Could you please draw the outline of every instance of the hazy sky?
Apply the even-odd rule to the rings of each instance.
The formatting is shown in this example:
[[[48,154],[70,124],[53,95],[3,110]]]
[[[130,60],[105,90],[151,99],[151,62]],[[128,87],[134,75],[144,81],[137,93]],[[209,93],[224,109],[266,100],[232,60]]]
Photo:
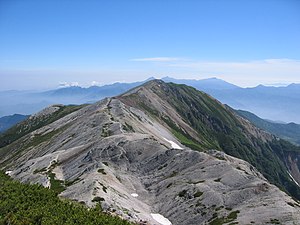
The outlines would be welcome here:
[[[128,82],[145,79],[151,76],[159,78],[165,76],[199,79],[217,77],[242,86],[252,86],[260,83],[265,84],[300,82],[300,0],[185,0],[123,0],[117,1],[69,0],[0,0],[0,90],[50,88],[56,87],[61,83],[86,85],[111,83],[117,81]]]

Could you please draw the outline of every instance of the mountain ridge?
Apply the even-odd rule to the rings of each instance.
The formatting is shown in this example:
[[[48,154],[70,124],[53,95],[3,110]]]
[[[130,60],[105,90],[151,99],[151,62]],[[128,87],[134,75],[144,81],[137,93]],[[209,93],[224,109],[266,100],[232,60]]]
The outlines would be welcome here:
[[[11,176],[24,182],[38,183],[55,190],[62,196],[93,206],[99,200],[104,210],[117,212],[121,217],[136,221],[140,219],[146,220],[151,224],[158,223],[151,215],[157,213],[162,214],[174,224],[199,224],[203,223],[214,224],[221,221],[225,223],[236,222],[240,224],[248,224],[254,220],[258,225],[277,220],[288,225],[299,219],[299,206],[297,202],[270,183],[249,163],[224,153],[232,151],[242,155],[243,151],[250,153],[266,152],[280,165],[268,174],[272,177],[272,172],[283,174],[283,180],[297,189],[284,167],[275,154],[258,142],[258,137],[262,137],[262,144],[274,140],[273,136],[267,133],[263,133],[245,120],[237,117],[229,107],[221,104],[208,95],[193,88],[184,85],[170,84],[155,80],[133,89],[119,96],[104,99],[94,104],[85,106],[33,130],[0,149],[0,164]],[[251,146],[241,148],[239,140]],[[224,140],[236,145],[222,146]],[[236,134],[236,139],[227,139]],[[281,183],[274,175],[274,181]],[[282,184],[281,188],[289,188]]]
[[[171,94],[172,98],[165,96],[158,96],[164,101],[169,103],[176,108],[176,112],[170,114],[170,107],[166,107],[167,114],[176,116],[168,118],[161,117],[165,125],[169,126],[176,137],[182,140],[184,144],[197,150],[203,150],[203,148],[210,148],[222,150],[228,154],[245,160],[252,163],[256,167],[272,182],[278,183],[277,185],[289,182],[289,176],[285,171],[285,160],[278,159],[278,154],[273,154],[273,148],[278,151],[282,148],[296,152],[300,151],[294,146],[281,140],[277,140],[276,137],[255,127],[248,121],[236,116],[235,112],[231,108],[221,104],[214,104],[215,100],[210,96],[193,88],[184,85],[176,84],[165,84],[164,82],[157,80],[148,83],[151,89],[151,84],[164,90],[164,92],[156,91],[158,94],[170,93],[174,90],[176,91]],[[142,110],[147,111],[151,114],[157,116],[160,109],[155,107],[149,109],[149,106],[155,106],[155,104],[151,103],[151,99],[158,99],[154,96],[144,96],[145,90],[139,101],[135,98],[134,103],[140,103],[133,105]],[[185,122],[185,124],[179,124],[185,129],[181,130],[178,126],[178,112]],[[280,172],[274,168],[271,172],[267,169],[273,167],[273,162],[277,162],[276,167],[281,168]],[[143,89],[146,85],[128,91],[132,94],[135,90],[137,94],[139,89]],[[177,90],[180,90],[179,101],[176,101]],[[285,177],[284,181],[274,173],[279,173],[281,177]],[[266,151],[267,157],[261,153]],[[265,166],[262,166],[262,158],[264,161]],[[158,106],[166,104],[163,101]],[[197,136],[202,138],[202,140],[197,139]],[[297,189],[293,183],[292,187]],[[239,132],[242,127],[243,132]],[[299,176],[298,171],[295,176]],[[275,176],[277,181],[273,180]],[[182,89],[175,89],[178,87]]]

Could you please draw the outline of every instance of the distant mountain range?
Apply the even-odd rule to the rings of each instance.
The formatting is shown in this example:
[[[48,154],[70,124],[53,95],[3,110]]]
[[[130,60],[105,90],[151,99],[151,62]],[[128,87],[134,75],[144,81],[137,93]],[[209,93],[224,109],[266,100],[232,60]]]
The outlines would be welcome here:
[[[300,84],[294,84],[284,87],[271,87],[260,85],[253,88],[242,88],[219,79],[215,78],[200,80],[176,79],[164,76],[163,81],[189,85],[199,90],[206,92],[221,102],[230,106],[233,108],[252,112],[262,118],[275,121],[300,123],[299,110],[300,112]],[[10,115],[15,113],[24,114],[32,114],[51,104],[74,104],[93,103],[103,98],[118,95],[132,88],[140,85],[155,78],[150,78],[144,81],[131,83],[115,83],[110,85],[98,86],[93,86],[88,88],[76,87],[70,87],[57,89],[44,92],[22,92],[18,91],[0,92],[0,100],[2,105],[0,109],[0,116]]]
[[[81,87],[77,86],[73,87],[62,88],[41,93],[43,95],[50,98],[61,97],[65,98],[66,97],[71,97],[75,98],[78,97],[82,100],[93,101],[101,99],[105,97],[109,97],[121,94],[132,88],[136,87],[150,80],[152,80],[155,78],[150,78],[144,81],[143,81],[131,83],[119,83],[119,82],[107,85],[101,86],[93,86],[86,88]]]
[[[67,105],[72,104],[78,104],[93,103],[107,97],[118,95],[132,88],[141,85],[149,80],[144,81],[131,83],[116,83],[108,85],[100,86],[92,86],[87,88],[79,87],[69,87],[56,89],[48,91],[39,92],[31,91],[6,91],[0,92],[0,100],[1,104],[0,111],[0,116],[4,116],[13,114],[17,113],[22,114],[31,114],[37,112],[50,105],[55,104],[63,104]]]
[[[176,79],[169,77],[165,77],[161,79],[165,82],[170,82],[180,84],[185,84],[187,85],[195,88],[202,91],[207,92],[215,90],[219,90],[221,91],[226,90],[230,90],[239,89],[240,87],[233,84],[227,82],[223,80],[215,78],[204,79],[200,80],[186,79]]]

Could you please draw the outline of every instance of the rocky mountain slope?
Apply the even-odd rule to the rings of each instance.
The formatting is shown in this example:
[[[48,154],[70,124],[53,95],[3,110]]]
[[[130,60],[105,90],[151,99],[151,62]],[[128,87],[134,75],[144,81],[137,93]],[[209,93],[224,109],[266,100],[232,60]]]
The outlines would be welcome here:
[[[230,109],[205,94],[183,85],[167,84],[155,79],[120,96],[103,100],[95,104],[71,110],[67,114],[57,112],[66,111],[69,107],[53,106],[32,117],[39,121],[38,126],[29,126],[30,122],[25,122],[16,129],[18,136],[6,135],[0,150],[0,165],[11,176],[23,182],[39,183],[54,190],[60,195],[92,206],[99,201],[105,210],[134,221],[144,221],[149,224],[235,224],[264,224],[269,223],[296,224],[300,219],[300,204],[268,181],[270,181],[297,197],[299,189],[296,183],[289,177],[287,168],[270,145],[283,146],[275,137],[258,129],[245,120],[239,117]],[[230,156],[228,154],[244,159],[252,163]]]
[[[170,129],[173,134],[185,145],[195,150],[216,149],[221,150],[228,154],[245,160],[249,162],[254,166],[272,183],[285,190],[298,199],[300,199],[299,187],[295,182],[291,181],[290,174],[292,173],[293,178],[299,177],[299,173],[295,170],[291,170],[282,156],[287,152],[300,152],[299,148],[257,128],[248,121],[240,117],[230,108],[221,104],[208,95],[188,86],[161,82],[157,85],[148,85],[146,89],[143,86],[136,91],[125,94],[121,97],[122,101],[141,110],[146,111]]]

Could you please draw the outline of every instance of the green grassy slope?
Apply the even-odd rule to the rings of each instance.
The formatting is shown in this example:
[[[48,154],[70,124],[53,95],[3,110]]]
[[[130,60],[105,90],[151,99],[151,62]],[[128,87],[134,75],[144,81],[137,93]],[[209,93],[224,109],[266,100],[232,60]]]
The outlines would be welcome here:
[[[0,224],[22,225],[37,224],[50,225],[57,224],[62,225],[66,224],[70,225],[76,224],[85,225],[83,224],[92,225],[129,225],[130,223],[121,219],[102,212],[99,205],[93,209],[89,209],[81,204],[67,200],[61,199],[57,196],[55,192],[37,185],[32,185],[24,184],[14,181],[2,172],[0,170]]]
[[[300,145],[300,126],[299,124],[291,123],[285,124],[272,122],[262,119],[254,114],[250,112],[241,110],[236,110],[236,111],[239,115],[253,123],[256,126],[273,134],[279,137],[298,145]]]

